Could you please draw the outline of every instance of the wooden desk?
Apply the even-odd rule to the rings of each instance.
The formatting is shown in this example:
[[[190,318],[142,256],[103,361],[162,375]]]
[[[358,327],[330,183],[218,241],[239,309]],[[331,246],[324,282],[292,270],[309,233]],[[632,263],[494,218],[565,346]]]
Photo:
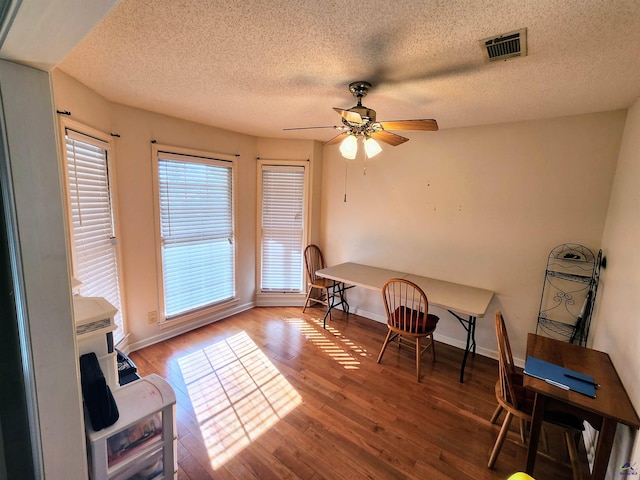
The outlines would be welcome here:
[[[640,421],[619,378],[615,368],[608,354],[535,334],[529,333],[527,341],[527,356],[532,356],[592,376],[600,386],[596,391],[596,398],[591,398],[573,391],[566,391],[551,385],[542,380],[526,375],[524,377],[524,386],[536,393],[527,458],[526,471],[529,475],[533,474],[540,431],[545,409],[562,410],[573,414],[587,421],[599,431],[592,477],[594,479],[604,479],[615,434],[617,422],[623,423],[636,429],[640,428]]]
[[[348,262],[316,271],[316,275],[349,285],[353,285],[380,292],[385,282],[392,278],[401,278],[409,280],[417,284],[426,294],[430,305],[446,309],[456,318],[467,332],[466,346],[461,366],[460,377],[460,383],[464,381],[464,371],[468,355],[472,348],[472,355],[475,356],[476,348],[475,333],[476,319],[485,315],[494,293],[491,291],[430,278],[371,266]],[[325,315],[325,321],[328,313],[329,309]]]

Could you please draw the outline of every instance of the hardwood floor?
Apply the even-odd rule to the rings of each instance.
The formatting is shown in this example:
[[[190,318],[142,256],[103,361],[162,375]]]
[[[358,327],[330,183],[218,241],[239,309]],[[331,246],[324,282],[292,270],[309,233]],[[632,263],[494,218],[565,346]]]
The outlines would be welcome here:
[[[422,383],[416,383],[414,352],[389,346],[381,364],[375,363],[386,332],[386,325],[353,315],[336,312],[326,331],[322,329],[322,309],[310,307],[304,315],[299,308],[257,308],[130,354],[141,375],[157,373],[171,382],[177,396],[178,468],[180,480],[229,479],[236,480],[261,479],[504,479],[525,467],[526,455],[514,423],[493,471],[485,466],[500,427],[489,422],[496,405],[494,391],[498,362],[478,355],[468,361],[464,385],[458,382],[462,350],[436,342],[437,361],[432,365],[429,354],[423,357]],[[536,466],[536,479],[572,479],[572,473],[561,436],[547,428],[549,450],[562,457],[558,461],[539,454]],[[583,472],[587,471],[583,445],[579,451],[584,458]]]

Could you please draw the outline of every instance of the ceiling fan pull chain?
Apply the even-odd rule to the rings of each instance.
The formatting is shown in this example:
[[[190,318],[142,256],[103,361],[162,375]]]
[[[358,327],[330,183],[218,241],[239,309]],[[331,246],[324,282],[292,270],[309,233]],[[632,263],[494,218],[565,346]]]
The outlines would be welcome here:
[[[344,203],[348,202],[347,201],[347,180],[348,166],[348,162],[345,158],[345,175],[344,194]]]

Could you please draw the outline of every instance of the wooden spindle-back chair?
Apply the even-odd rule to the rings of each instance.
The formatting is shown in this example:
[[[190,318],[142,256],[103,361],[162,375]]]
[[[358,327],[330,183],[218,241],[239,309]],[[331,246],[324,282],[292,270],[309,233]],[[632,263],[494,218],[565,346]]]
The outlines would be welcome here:
[[[304,249],[304,257],[308,280],[308,289],[303,309],[304,313],[310,301],[322,304],[329,308],[330,302],[330,298],[333,293],[333,289],[335,285],[334,281],[317,276],[315,272],[326,267],[322,252],[318,246],[311,244]],[[322,295],[318,298],[312,296],[313,290],[319,290]]]
[[[416,349],[416,373],[417,381],[420,382],[421,366],[421,355],[426,349],[431,348],[433,362],[436,358],[433,336],[439,317],[428,313],[428,300],[426,295],[418,285],[406,279],[394,278],[387,281],[382,288],[382,295],[387,316],[388,332],[376,362],[380,363],[386,348],[390,341],[397,339],[399,348],[403,339],[408,340]],[[421,345],[421,341],[427,337],[430,341],[426,346]]]
[[[495,313],[495,326],[498,350],[499,370],[499,378],[495,386],[495,394],[498,405],[491,419],[492,424],[496,422],[502,412],[506,410],[506,415],[489,458],[488,467],[493,468],[508,432],[513,417],[517,417],[520,421],[520,438],[523,444],[526,443],[527,428],[531,421],[535,393],[524,388],[524,380],[523,373],[516,368],[514,361],[505,322],[500,310]],[[563,414],[556,414],[552,413],[545,417],[545,421],[559,426],[564,429],[566,443],[573,470],[574,479],[582,479],[576,444],[576,440],[583,428],[579,419],[573,415]]]

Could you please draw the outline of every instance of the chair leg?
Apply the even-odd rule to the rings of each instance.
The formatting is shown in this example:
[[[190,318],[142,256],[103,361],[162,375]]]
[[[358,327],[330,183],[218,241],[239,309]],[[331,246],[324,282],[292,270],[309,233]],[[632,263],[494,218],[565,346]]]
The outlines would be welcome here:
[[[377,361],[377,363],[380,363],[388,343],[389,343],[392,333],[393,332],[389,329],[388,333],[386,337],[380,352]]]
[[[524,418],[520,418],[520,434],[521,442],[526,445],[526,433],[528,430],[528,423]]]
[[[492,423],[490,424],[495,424],[499,417],[502,412],[503,409],[501,405],[498,405],[492,416],[490,422]]]
[[[493,449],[491,453],[490,458],[488,464],[488,468],[493,469],[494,466],[503,444],[510,426],[513,415],[511,412],[507,412],[507,413]]]
[[[583,478],[579,461],[576,442],[577,436],[580,433],[567,430],[565,433],[565,437],[569,456],[571,465],[572,465],[573,477],[574,480],[580,480]]]
[[[434,340],[433,333],[430,335],[431,341],[432,359],[434,363],[436,360],[435,344]]]
[[[304,306],[302,312],[304,313],[307,307],[309,299],[313,289],[313,287],[309,287],[308,292],[306,296]]]
[[[541,428],[539,443],[540,446],[539,449],[540,450],[547,454],[549,454],[549,448],[547,431],[546,430],[544,424],[543,424]]]
[[[421,354],[420,341],[420,337],[416,337],[415,342],[416,340],[416,368],[417,382],[420,383],[421,363]]]

